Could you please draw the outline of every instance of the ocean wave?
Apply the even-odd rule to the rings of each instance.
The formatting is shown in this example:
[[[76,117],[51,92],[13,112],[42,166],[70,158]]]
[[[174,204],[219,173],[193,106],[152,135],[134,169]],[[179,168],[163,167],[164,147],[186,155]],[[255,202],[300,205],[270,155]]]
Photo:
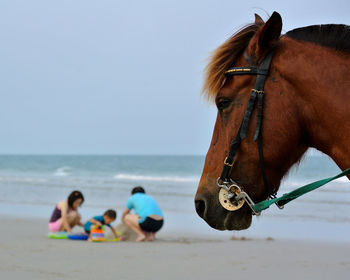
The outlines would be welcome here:
[[[65,166],[57,168],[55,172],[54,171],[54,176],[68,176],[71,169],[69,166]]]
[[[281,187],[293,188],[297,188],[311,183],[317,180],[309,179],[311,180],[302,179],[298,178],[298,179],[291,180],[293,179],[282,180],[281,185]],[[349,184],[350,182],[348,178],[346,177],[341,177],[325,185],[326,186],[330,186],[338,188],[344,188],[344,186]],[[345,192],[350,191],[350,188],[348,191],[346,188]]]
[[[309,199],[299,199],[301,200],[296,200],[296,202],[303,203],[321,204],[322,205],[326,204],[329,205],[335,205],[350,206],[350,201],[331,200],[325,200],[317,199],[313,200]]]
[[[324,222],[327,224],[332,223],[330,224],[339,223],[350,223],[350,219],[346,216],[326,216],[322,215],[302,214],[295,214],[291,217],[282,213],[269,213],[265,215],[274,218],[286,220],[284,219],[288,218],[288,221],[294,220],[295,221],[301,221],[299,222],[306,221],[319,221]]]
[[[47,182],[47,180],[45,179],[40,178],[24,177],[18,177],[4,176],[0,176],[0,181],[7,182],[17,182],[34,183],[38,183]]]
[[[334,180],[334,182],[349,183],[350,183],[349,179],[346,177],[340,177],[342,178],[337,178],[339,179]]]
[[[114,176],[114,179],[120,180],[124,180],[151,181],[160,181],[179,182],[198,182],[200,178],[192,177],[187,177],[167,176],[155,176],[141,175],[129,174],[125,174],[121,173],[123,174],[118,174]]]

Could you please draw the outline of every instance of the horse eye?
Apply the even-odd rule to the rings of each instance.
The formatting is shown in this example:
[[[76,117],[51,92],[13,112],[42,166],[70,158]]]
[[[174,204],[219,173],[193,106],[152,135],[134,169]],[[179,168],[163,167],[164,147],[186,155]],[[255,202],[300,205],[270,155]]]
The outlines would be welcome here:
[[[217,103],[217,107],[219,111],[223,111],[225,109],[231,104],[231,100],[227,99],[221,99],[223,100],[219,100]]]

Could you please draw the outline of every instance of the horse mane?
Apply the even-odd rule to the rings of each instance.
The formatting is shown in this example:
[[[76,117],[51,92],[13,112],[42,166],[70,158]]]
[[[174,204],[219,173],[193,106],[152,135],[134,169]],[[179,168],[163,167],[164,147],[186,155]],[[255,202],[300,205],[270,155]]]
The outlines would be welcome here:
[[[350,51],[350,26],[341,24],[327,24],[323,25],[314,25],[295,29],[290,31],[286,33],[287,36],[294,39],[299,40],[305,41],[317,44],[334,49],[338,51],[349,53]]]
[[[216,96],[223,85],[225,81],[225,72],[234,65],[236,61],[243,53],[251,39],[262,24],[253,23],[246,26],[234,34],[226,41],[215,50],[213,52],[205,69],[205,77],[202,92],[209,100],[213,100]],[[284,35],[297,40],[299,40],[310,42],[334,49],[343,52],[350,53],[350,26],[339,24],[327,24],[323,25],[315,25],[294,29]]]
[[[238,58],[242,55],[248,44],[250,40],[254,35],[258,29],[263,23],[259,24],[254,23],[245,26],[240,30],[234,34],[226,41],[215,50],[213,52],[211,56],[208,64],[205,69],[205,78],[202,93],[210,100],[214,99],[223,85],[225,80],[225,73],[229,68],[233,66]]]

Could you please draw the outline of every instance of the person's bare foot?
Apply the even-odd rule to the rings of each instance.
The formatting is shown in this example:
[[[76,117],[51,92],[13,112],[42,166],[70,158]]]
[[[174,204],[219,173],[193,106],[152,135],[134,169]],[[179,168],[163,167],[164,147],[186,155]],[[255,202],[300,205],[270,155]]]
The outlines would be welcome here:
[[[151,233],[152,242],[153,241],[156,239],[156,233]]]
[[[153,241],[152,238],[152,234],[147,232],[146,235],[146,240],[149,241]]]
[[[146,236],[147,241],[154,241],[155,237],[155,234],[153,233],[147,233]]]
[[[145,241],[146,237],[145,235],[141,235],[137,237],[136,242],[140,242]]]

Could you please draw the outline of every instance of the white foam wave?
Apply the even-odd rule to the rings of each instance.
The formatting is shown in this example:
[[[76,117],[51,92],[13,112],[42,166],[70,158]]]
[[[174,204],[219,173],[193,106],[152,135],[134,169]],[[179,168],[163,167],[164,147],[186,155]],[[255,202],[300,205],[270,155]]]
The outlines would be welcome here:
[[[16,177],[4,176],[0,176],[0,181],[11,182],[20,182],[31,183],[35,183],[39,182],[39,183],[43,182],[47,182],[47,180],[45,179],[40,178],[22,177]]]
[[[199,178],[193,177],[186,177],[166,176],[150,176],[144,175],[126,174],[118,174],[114,176],[115,179],[122,180],[128,180],[147,181],[160,181],[179,182],[198,182],[199,180]]]
[[[346,177],[342,177],[337,179],[333,182],[347,183],[350,183],[349,179]]]
[[[317,180],[320,180],[320,178],[316,179],[304,180],[306,179],[298,179],[294,180],[291,178],[287,178],[289,179],[284,179],[281,183],[281,185],[293,187],[300,187],[304,185],[309,184]],[[335,183],[346,184],[350,184],[350,182],[348,178],[346,177],[343,177],[339,178],[328,184],[332,184],[334,185]]]
[[[65,166],[63,167],[57,168],[55,172],[54,171],[54,176],[68,176],[69,174],[69,170],[70,172],[71,168],[67,166]]]

